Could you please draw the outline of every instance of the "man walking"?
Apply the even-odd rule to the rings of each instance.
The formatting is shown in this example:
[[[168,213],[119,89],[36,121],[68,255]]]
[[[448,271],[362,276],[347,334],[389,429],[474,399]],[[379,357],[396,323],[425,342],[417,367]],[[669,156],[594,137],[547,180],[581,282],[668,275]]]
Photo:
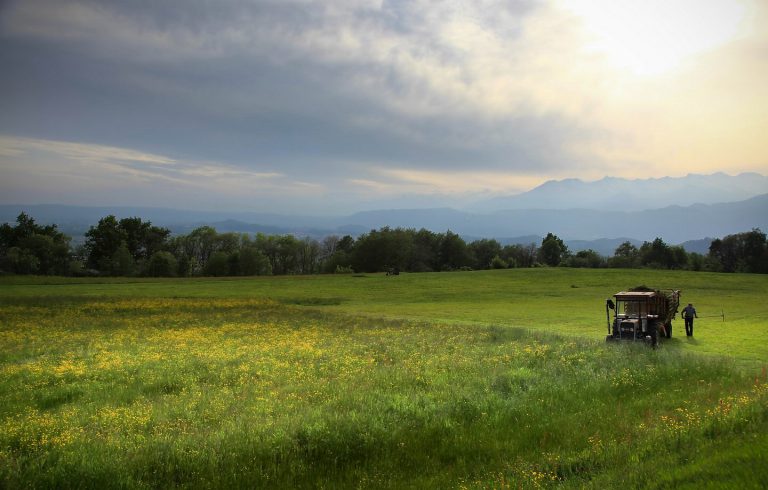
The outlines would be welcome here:
[[[694,318],[698,318],[697,314],[695,309],[690,302],[682,311],[682,316],[684,317],[686,333],[687,337],[693,336],[693,330]]]

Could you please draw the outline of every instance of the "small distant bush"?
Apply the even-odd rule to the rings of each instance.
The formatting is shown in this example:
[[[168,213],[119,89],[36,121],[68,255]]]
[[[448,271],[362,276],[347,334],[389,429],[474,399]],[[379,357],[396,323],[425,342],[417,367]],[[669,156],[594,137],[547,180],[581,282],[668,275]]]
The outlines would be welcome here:
[[[509,267],[509,264],[500,257],[501,256],[495,255],[491,261],[490,265],[492,269],[505,269]]]

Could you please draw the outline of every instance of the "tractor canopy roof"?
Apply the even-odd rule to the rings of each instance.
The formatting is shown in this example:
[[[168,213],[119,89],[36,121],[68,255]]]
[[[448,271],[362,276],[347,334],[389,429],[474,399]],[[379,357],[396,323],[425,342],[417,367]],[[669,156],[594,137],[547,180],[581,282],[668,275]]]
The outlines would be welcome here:
[[[655,291],[622,291],[614,294],[616,300],[625,301],[639,301],[648,299],[653,298],[660,294],[659,292]]]

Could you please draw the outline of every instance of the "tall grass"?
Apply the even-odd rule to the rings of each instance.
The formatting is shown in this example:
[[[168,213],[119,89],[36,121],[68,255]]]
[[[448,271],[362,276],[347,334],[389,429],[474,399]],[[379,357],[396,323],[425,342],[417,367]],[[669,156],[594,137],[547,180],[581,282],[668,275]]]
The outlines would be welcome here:
[[[765,483],[765,475],[752,467],[766,462],[766,452],[745,450],[743,444],[765,449],[768,420],[766,375],[734,369],[734,360],[705,358],[669,348],[654,350],[507,326],[376,318],[339,313],[332,301],[307,308],[267,299],[240,297],[190,298],[117,296],[94,299],[82,294],[49,298],[6,298],[0,312],[0,480],[5,487],[108,488],[168,487],[329,488],[475,488],[647,486],[710,482],[722,477],[739,478],[746,487]]]

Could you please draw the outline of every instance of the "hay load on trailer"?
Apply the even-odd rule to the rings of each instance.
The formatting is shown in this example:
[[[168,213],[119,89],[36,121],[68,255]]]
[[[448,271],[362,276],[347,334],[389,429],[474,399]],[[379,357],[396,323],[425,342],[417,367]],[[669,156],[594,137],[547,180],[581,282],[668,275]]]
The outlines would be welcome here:
[[[625,291],[620,291],[614,295],[614,300],[608,299],[606,303],[606,312],[608,327],[607,341],[616,341],[625,340],[646,342],[655,347],[660,336],[671,338],[672,332],[672,322],[678,311],[680,299],[680,290],[656,290],[642,286]],[[611,322],[611,309],[615,313]]]

